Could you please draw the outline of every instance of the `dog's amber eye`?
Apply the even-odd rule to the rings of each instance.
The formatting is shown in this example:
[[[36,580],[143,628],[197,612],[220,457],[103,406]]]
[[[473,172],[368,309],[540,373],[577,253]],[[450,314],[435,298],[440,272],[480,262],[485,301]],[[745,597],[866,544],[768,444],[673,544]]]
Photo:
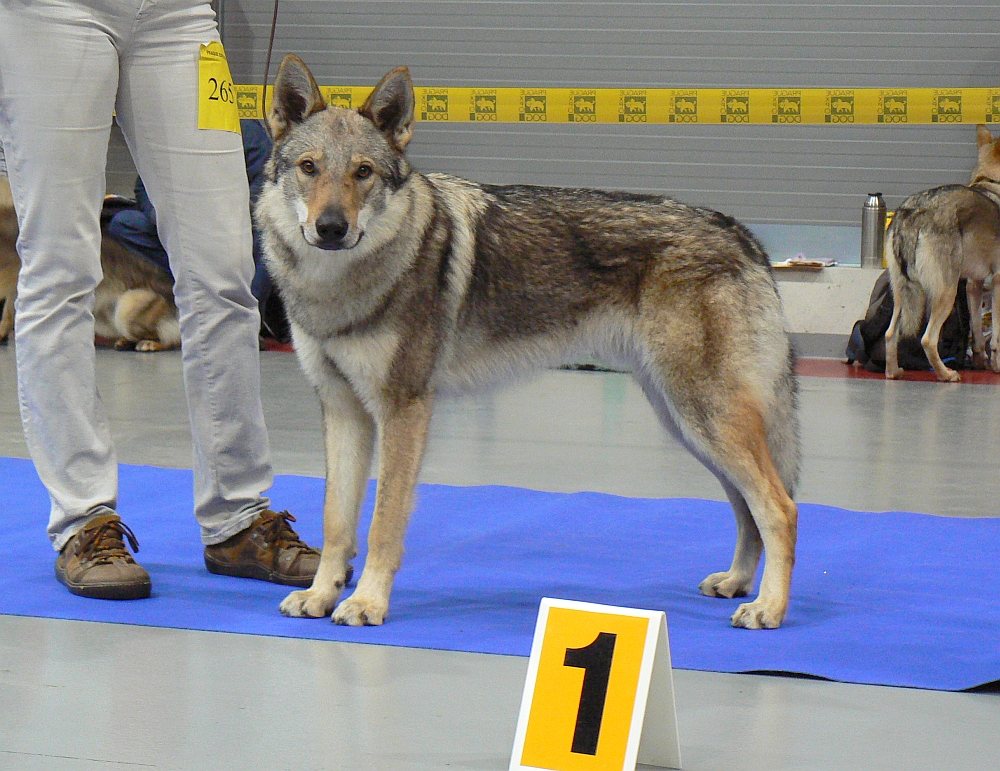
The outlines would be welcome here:
[[[355,173],[355,177],[360,180],[365,179],[369,177],[373,174],[373,169],[370,165],[366,164],[361,164],[358,168]]]
[[[299,163],[299,167],[304,174],[311,176],[316,173],[316,166],[313,161],[308,159],[304,159]]]

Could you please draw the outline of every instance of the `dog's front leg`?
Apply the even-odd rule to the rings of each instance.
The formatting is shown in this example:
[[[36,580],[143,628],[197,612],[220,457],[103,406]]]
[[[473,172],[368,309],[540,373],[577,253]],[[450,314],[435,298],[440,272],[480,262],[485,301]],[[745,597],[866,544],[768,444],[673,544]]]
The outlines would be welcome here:
[[[397,406],[390,406],[380,426],[380,457],[376,503],[368,541],[369,550],[363,573],[352,596],[341,603],[332,614],[336,623],[356,626],[381,624],[387,615],[389,599],[395,574],[400,567],[403,548],[403,540],[413,504],[413,495],[425,446],[433,399],[428,392]]]
[[[336,605],[345,586],[349,561],[357,554],[357,526],[373,455],[375,428],[374,420],[345,380],[337,375],[332,375],[317,388],[321,400],[326,464],[326,481],[324,511],[324,542],[320,564],[311,588],[293,592],[279,605],[284,615],[301,617],[327,617]]]

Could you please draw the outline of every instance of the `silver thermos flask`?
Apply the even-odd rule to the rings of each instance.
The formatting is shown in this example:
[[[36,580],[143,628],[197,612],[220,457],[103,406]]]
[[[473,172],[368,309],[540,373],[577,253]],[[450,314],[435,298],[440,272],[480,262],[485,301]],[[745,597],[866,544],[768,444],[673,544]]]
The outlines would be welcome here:
[[[861,268],[881,268],[883,264],[883,255],[886,225],[886,208],[880,192],[870,193],[863,207],[862,218],[861,243]]]

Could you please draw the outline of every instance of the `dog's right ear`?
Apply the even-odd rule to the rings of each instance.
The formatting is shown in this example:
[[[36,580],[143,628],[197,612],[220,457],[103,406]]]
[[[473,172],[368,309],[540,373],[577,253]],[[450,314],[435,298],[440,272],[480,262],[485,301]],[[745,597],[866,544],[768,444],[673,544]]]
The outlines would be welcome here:
[[[305,63],[296,55],[288,54],[282,62],[275,80],[273,100],[267,115],[267,121],[273,141],[277,142],[294,126],[300,123],[313,114],[326,108],[326,104],[315,80]]]

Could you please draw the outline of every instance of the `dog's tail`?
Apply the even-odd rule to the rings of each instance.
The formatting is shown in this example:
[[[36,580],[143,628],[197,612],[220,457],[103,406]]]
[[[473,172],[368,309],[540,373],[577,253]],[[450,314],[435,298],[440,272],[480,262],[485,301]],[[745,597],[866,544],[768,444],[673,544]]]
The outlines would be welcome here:
[[[912,337],[921,333],[926,303],[926,296],[921,284],[914,280],[912,273],[915,268],[916,251],[920,235],[919,228],[908,215],[908,211],[904,210],[897,213],[887,233],[885,243],[885,260],[889,270],[894,302],[900,306],[900,318],[897,333],[905,337]]]

